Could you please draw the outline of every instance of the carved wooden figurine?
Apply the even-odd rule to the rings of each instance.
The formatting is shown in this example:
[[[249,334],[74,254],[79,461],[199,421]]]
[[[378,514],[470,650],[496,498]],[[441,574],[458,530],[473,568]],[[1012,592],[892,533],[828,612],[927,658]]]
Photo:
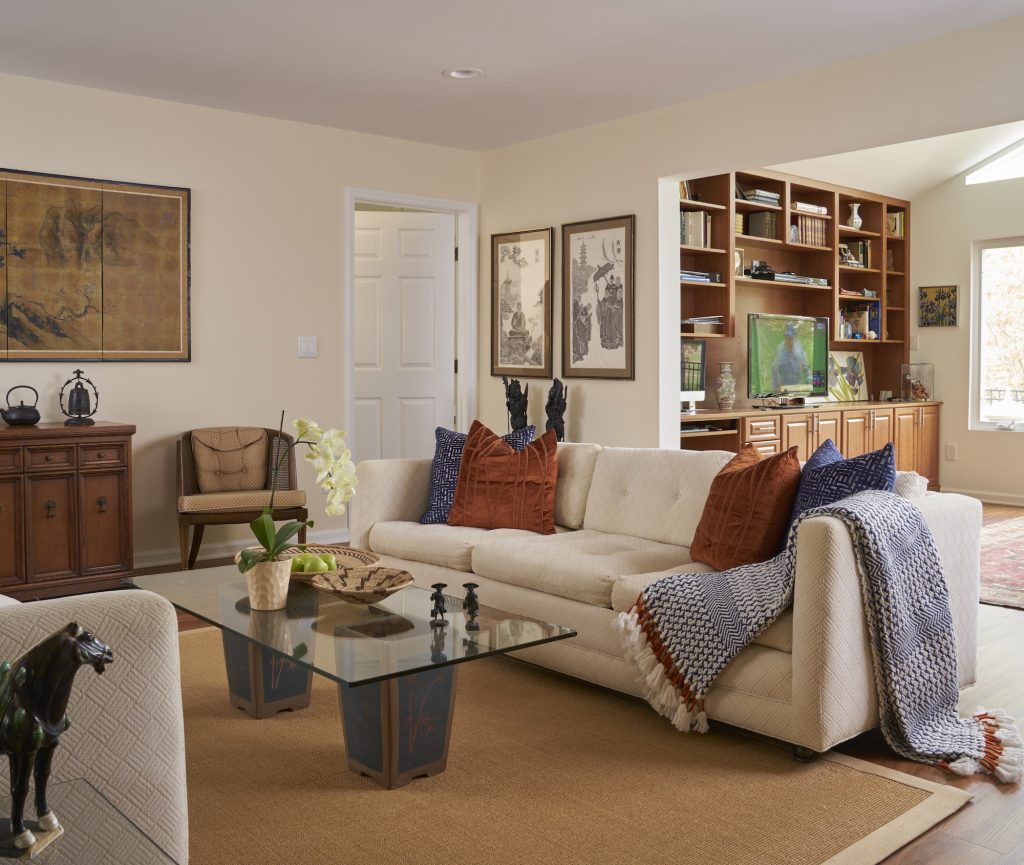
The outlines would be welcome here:
[[[432,604],[430,627],[444,627],[448,622],[444,618],[446,611],[445,598],[442,590],[447,587],[447,584],[441,583],[436,583],[431,585],[434,591],[430,596]]]
[[[54,752],[60,736],[70,725],[66,712],[74,677],[81,666],[92,666],[99,674],[114,659],[111,649],[73,621],[13,662],[0,663],[0,752],[9,756],[12,800],[10,821],[12,838],[0,839],[0,844],[24,851],[36,843],[36,837],[24,824],[24,809],[31,777],[34,773],[36,812],[40,829],[49,832],[60,829],[59,822],[47,803],[47,786]]]
[[[524,428],[528,425],[527,418],[529,384],[523,392],[520,383],[517,379],[509,380],[506,376],[502,376],[506,395],[506,404],[509,414],[511,430],[515,431]]]
[[[567,404],[567,388],[557,377],[550,388],[545,408],[547,417],[545,430],[554,429],[558,441],[564,441],[565,437],[564,416]]]

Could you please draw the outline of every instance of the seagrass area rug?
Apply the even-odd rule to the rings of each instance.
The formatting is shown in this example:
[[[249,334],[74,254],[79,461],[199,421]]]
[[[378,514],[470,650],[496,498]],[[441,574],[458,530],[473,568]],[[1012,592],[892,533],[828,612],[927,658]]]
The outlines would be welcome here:
[[[1015,517],[983,526],[981,536],[981,602],[989,604],[1024,609],[1024,517]]]
[[[878,862],[964,805],[969,794],[835,753],[807,765],[793,761],[788,747],[713,726],[709,735],[681,735],[643,703],[499,657],[461,665],[448,767],[444,773],[389,791],[347,770],[335,685],[315,675],[311,707],[258,721],[229,706],[219,631],[211,628],[181,634],[181,647],[188,781],[191,865],[310,863],[461,865],[483,861],[503,865],[597,865],[643,863],[655,865],[867,865]]]

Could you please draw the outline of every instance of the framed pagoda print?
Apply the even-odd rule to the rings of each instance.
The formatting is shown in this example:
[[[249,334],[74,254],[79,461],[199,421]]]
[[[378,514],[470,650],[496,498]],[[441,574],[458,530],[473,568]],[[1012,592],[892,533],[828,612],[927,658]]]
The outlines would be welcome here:
[[[500,376],[552,378],[552,279],[553,275],[552,252],[554,228],[550,228],[491,235],[491,328],[492,332],[491,375]]]
[[[562,225],[562,376],[566,378],[585,378],[634,379],[635,277],[634,246],[635,215]]]

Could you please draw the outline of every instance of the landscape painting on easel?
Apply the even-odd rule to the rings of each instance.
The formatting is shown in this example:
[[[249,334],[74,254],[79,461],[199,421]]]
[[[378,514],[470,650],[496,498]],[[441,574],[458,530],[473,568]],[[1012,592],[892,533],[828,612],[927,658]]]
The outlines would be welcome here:
[[[190,190],[0,170],[0,360],[190,360],[189,298],[189,240]]]

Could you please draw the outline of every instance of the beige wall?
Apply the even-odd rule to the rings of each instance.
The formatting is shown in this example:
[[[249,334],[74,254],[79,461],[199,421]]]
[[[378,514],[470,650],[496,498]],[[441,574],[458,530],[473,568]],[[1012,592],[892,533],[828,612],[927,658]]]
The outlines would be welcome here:
[[[633,213],[637,215],[637,326],[635,383],[570,379],[566,434],[572,439],[631,446],[678,445],[678,207],[673,186],[658,179],[683,174],[691,176],[820,156],[1017,120],[1024,118],[1024,93],[1005,65],[1018,57],[1024,34],[1024,17],[818,71],[485,153],[482,162],[482,219],[480,365],[480,417],[497,428],[505,425],[501,380],[489,378],[490,339],[486,324],[490,316],[489,234],[548,226],[572,221]],[[560,372],[560,240],[556,242],[555,313],[555,375]],[[543,394],[531,398],[530,420],[543,424]],[[539,381],[530,391],[542,392],[548,383]]]
[[[958,445],[958,460],[948,462],[940,452],[940,482],[944,490],[965,492],[985,500],[1024,505],[1024,437],[1019,433],[968,429],[972,282],[972,245],[974,241],[1024,236],[1024,179],[967,186],[961,174],[912,201],[912,331],[919,336],[919,350],[912,352],[912,361],[935,363],[935,395],[943,401],[940,442]],[[957,284],[960,292],[959,327],[917,328],[917,286]]]
[[[343,212],[346,185],[468,201],[479,200],[479,154],[10,76],[0,76],[0,167],[189,187],[192,191],[192,363],[83,363],[101,393],[101,418],[136,423],[134,495],[137,563],[150,563],[177,549],[174,495],[174,438],[185,429],[218,424],[276,425],[281,408],[292,418],[308,414],[324,425],[343,427]],[[0,394],[16,383],[29,383],[40,390],[44,420],[58,420],[57,391],[76,363],[3,364]],[[337,532],[345,521],[325,518],[310,472],[302,477],[312,497],[311,513],[320,529]],[[295,358],[299,334],[319,336],[319,357],[311,361]],[[209,530],[210,544],[240,535],[240,529]]]

